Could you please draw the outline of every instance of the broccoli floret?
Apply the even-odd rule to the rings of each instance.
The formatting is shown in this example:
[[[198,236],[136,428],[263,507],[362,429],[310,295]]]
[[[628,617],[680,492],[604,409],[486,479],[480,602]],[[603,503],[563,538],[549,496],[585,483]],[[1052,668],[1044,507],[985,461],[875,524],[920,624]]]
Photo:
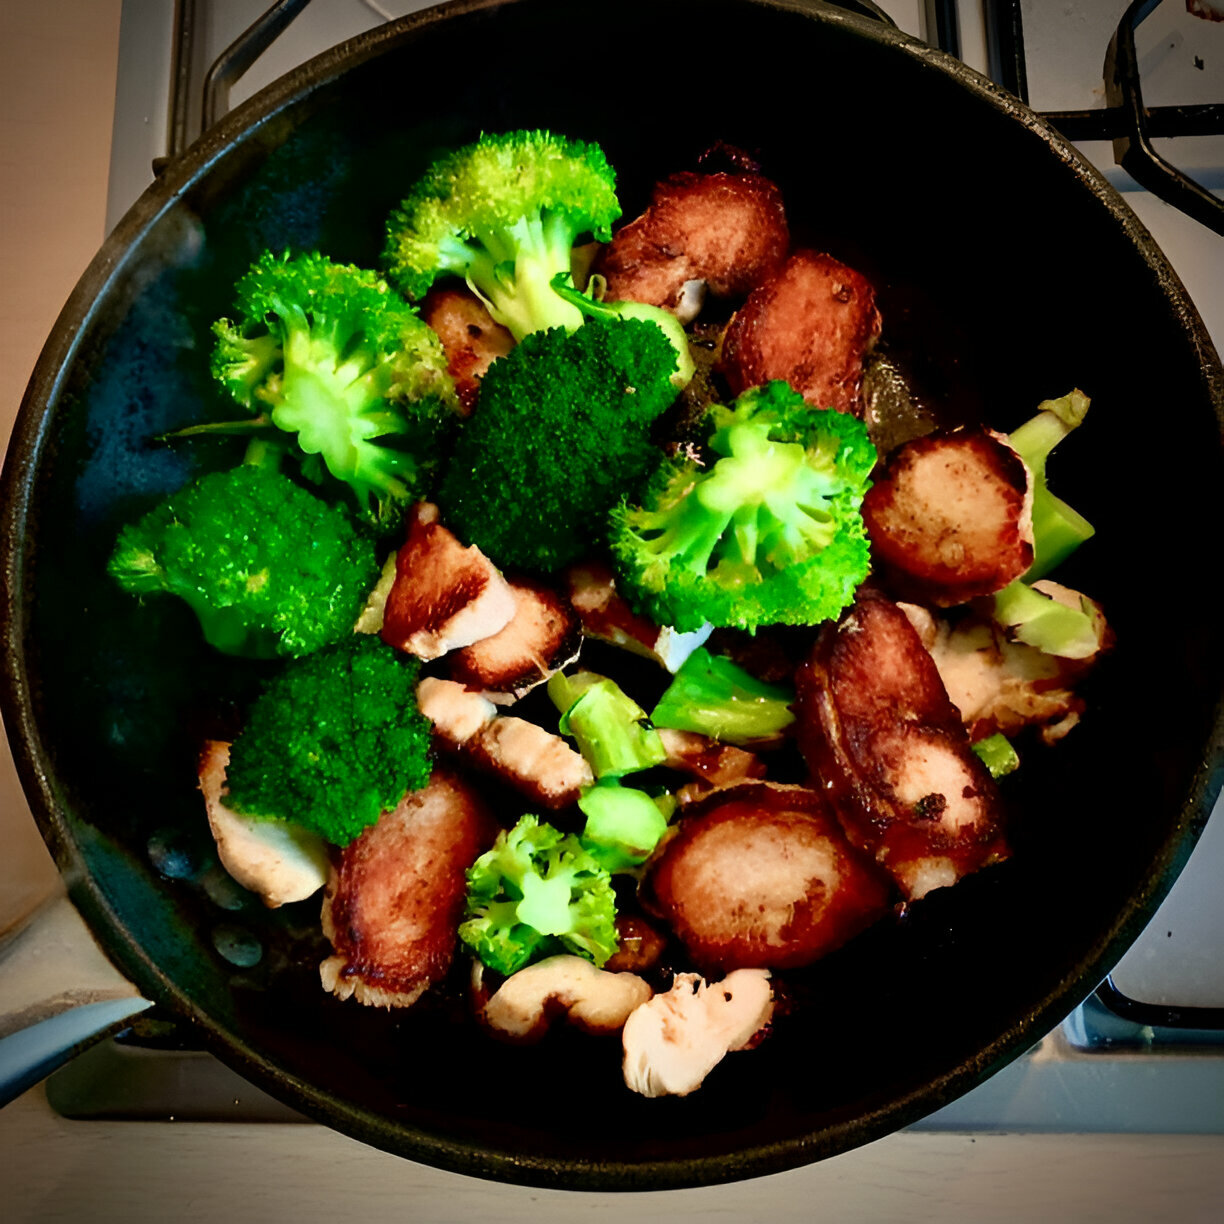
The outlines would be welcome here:
[[[1032,521],[1034,541],[1034,561],[1024,576],[1024,581],[1031,582],[1044,577],[1094,534],[1094,527],[1071,507],[1051,493],[1047,485],[1046,462],[1053,447],[1082,423],[1090,404],[1090,399],[1077,388],[1065,396],[1041,402],[1035,416],[1008,435],[1008,442],[1020,455],[1033,477]]]
[[[653,726],[697,733],[738,746],[775,738],[796,719],[791,706],[795,697],[791,689],[764,683],[725,657],[710,654],[705,648],[698,648],[685,660],[651,714]]]
[[[451,273],[464,278],[495,318],[519,340],[534,331],[557,327],[573,330],[583,322],[580,310],[557,295],[550,284],[557,273],[569,273],[575,240],[587,233],[605,243],[621,210],[615,192],[615,175],[599,146],[540,131],[516,131],[482,137],[432,164],[389,220],[385,260],[391,276],[411,300],[420,300],[437,277]]]
[[[554,289],[561,297],[577,306],[586,318],[634,318],[653,323],[662,329],[676,352],[677,368],[672,377],[673,386],[680,391],[693,379],[696,368],[686,333],[678,318],[664,309],[633,301],[604,302],[601,296],[607,284],[602,276],[593,275],[586,294],[572,286],[570,273],[560,273],[553,280]]]
[[[712,465],[683,452],[657,468],[640,505],[626,499],[613,511],[610,543],[625,593],[637,608],[659,622],[687,632],[708,623],[752,630],[764,624],[815,624],[838,615],[869,570],[869,550],[859,510],[877,454],[862,423],[846,414],[812,408],[785,382],[775,381],[742,393],[730,408],[717,406],[710,412]]]
[[[486,965],[508,976],[533,960],[562,950],[577,953],[601,967],[617,948],[615,896],[608,872],[598,865],[574,834],[566,834],[526,813],[511,830],[500,833],[492,849],[480,857],[467,873],[466,920],[459,926],[459,935]]]
[[[492,364],[483,379],[476,411],[461,427],[436,497],[447,521],[455,532],[480,548],[499,566],[547,574],[585,553],[605,535],[607,514],[622,493],[639,488],[660,454],[649,438],[649,425],[674,399],[675,352],[661,330],[651,323],[638,320],[591,320],[570,335],[558,328],[534,334]]]
[[[992,617],[1016,640],[1050,655],[1074,659],[1090,658],[1101,649],[1105,633],[1104,617],[1098,605],[1078,592],[1044,580],[1032,586],[1017,579],[993,595]]]
[[[455,419],[456,397],[440,340],[411,307],[374,272],[335,263],[320,254],[278,257],[267,251],[235,286],[238,321],[223,319],[213,325],[217,340],[212,362],[214,376],[255,418],[235,425],[206,426],[196,432],[265,426],[292,435],[306,456],[319,456],[332,476],[350,486],[362,511],[379,522],[400,522],[400,510],[425,493],[436,467],[440,440]]]
[[[221,652],[251,657],[301,656],[349,635],[380,570],[373,543],[340,507],[329,505],[271,467],[246,465],[198,478],[121,532],[107,571],[129,592],[141,596],[165,593],[179,596],[195,611],[207,641]]]
[[[229,806],[241,814],[291,819],[336,845],[345,846],[399,802],[406,793],[422,788],[430,778],[430,724],[416,706],[419,662],[370,636],[354,634],[339,644],[294,663],[269,682],[249,710],[245,726],[232,745],[227,777]]]

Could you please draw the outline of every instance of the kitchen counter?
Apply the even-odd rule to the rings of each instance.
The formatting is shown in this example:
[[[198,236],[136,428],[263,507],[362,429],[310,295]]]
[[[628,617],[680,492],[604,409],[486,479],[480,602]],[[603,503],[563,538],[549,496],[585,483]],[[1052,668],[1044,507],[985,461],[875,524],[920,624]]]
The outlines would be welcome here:
[[[13,1224],[61,1220],[184,1221],[333,1221],[350,1212],[363,1220],[502,1221],[613,1220],[628,1212],[644,1220],[870,1220],[1089,1221],[1217,1220],[1224,1204],[1224,1138],[1192,1136],[901,1133],[810,1168],[723,1187],[625,1197],[501,1186],[437,1171],[379,1152],[313,1124],[72,1122],[57,1116],[38,1087],[0,1112],[0,1165],[4,1170],[1,1217]],[[55,314],[103,237],[110,124],[114,96],[119,0],[60,0],[39,6],[0,2],[0,419],[0,439],[6,437],[20,394]],[[33,825],[5,749],[0,749],[0,938],[60,885]],[[70,986],[80,965],[102,978],[82,930],[76,948],[54,963]]]

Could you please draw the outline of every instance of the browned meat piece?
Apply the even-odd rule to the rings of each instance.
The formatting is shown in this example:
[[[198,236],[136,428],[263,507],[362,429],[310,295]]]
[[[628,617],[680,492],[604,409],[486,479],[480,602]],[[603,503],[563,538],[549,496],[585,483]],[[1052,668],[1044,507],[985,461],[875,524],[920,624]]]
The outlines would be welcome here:
[[[351,996],[370,1006],[407,1007],[449,971],[464,905],[467,868],[494,842],[499,828],[476,795],[456,774],[436,768],[427,787],[410,794],[339,854],[328,882],[322,913],[323,930],[336,952],[319,967],[324,988],[343,999]]]
[[[450,656],[449,676],[473,689],[479,689],[495,703],[509,704],[574,660],[580,651],[582,633],[578,615],[567,598],[545,584],[525,577],[509,581],[515,607],[511,621],[499,632],[461,649]]]
[[[448,359],[448,370],[454,382],[464,415],[470,415],[477,400],[480,380],[495,359],[508,354],[514,346],[513,335],[494,320],[480,300],[468,290],[448,287],[431,289],[422,305],[422,317],[438,336]]]
[[[440,523],[438,507],[423,501],[409,511],[406,540],[396,556],[396,575],[386,600],[380,637],[390,645],[427,661],[501,631],[514,615],[515,602],[509,584],[476,546],[466,547]]]
[[[789,234],[781,196],[774,184],[759,175],[684,172],[657,184],[649,209],[618,232],[597,266],[607,282],[606,300],[631,300],[665,308],[692,318],[696,311],[683,309],[684,288],[691,281],[704,282],[709,292],[718,297],[744,296],[782,264],[789,245]]]
[[[659,627],[646,617],[634,613],[616,588],[613,574],[606,564],[598,561],[588,561],[573,565],[565,571],[565,581],[570,599],[581,620],[583,634],[652,659],[674,673],[689,655],[710,636],[711,626],[682,634],[671,627]]]
[[[914,899],[1006,857],[1001,802],[994,781],[972,750],[958,711],[949,699],[935,665],[903,610],[878,593],[862,592],[837,626],[829,626],[796,677],[799,744],[852,843],[870,854],[892,875],[907,898]]]
[[[648,970],[658,963],[666,944],[665,936],[641,915],[618,912],[615,922],[618,942],[617,950],[605,963],[605,970],[638,973]]]
[[[1020,576],[1032,565],[1031,480],[1026,466],[1002,436],[983,429],[966,429],[914,439],[891,453],[864,499],[862,511],[875,562],[888,576],[890,587],[908,596],[940,606],[951,606],[998,591]]]
[[[754,753],[697,733],[660,728],[658,732],[667,754],[664,765],[698,779],[696,783],[681,788],[678,797],[681,802],[687,802],[712,788],[750,779],[764,778],[766,771],[765,763]]]
[[[642,894],[646,907],[666,921],[700,967],[724,970],[749,967],[788,968],[808,964],[843,944],[887,912],[891,892],[885,879],[851,847],[818,791],[766,782],[748,782],[714,792],[686,807],[674,834],[647,865]]]
[[[418,686],[417,695],[420,711],[429,719],[441,744],[476,767],[495,776],[539,805],[555,810],[574,803],[582,789],[595,783],[589,764],[565,740],[523,719],[496,714],[496,707],[483,696],[454,681],[427,676]]]
[[[724,336],[720,367],[735,394],[774,379],[785,379],[814,406],[861,414],[860,391],[864,357],[880,333],[881,324],[872,286],[862,275],[826,254],[805,250],[794,253],[779,271],[755,289],[730,323]]]

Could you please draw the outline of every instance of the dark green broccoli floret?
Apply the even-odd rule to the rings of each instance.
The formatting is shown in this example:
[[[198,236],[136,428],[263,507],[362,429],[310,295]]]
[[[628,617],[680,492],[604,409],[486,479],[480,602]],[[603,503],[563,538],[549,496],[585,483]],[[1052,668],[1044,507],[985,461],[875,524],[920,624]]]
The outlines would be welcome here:
[[[814,624],[836,616],[868,573],[869,553],[859,508],[877,455],[863,424],[847,414],[813,408],[783,381],[744,391],[730,408],[716,406],[709,415],[711,466],[685,453],[664,461],[657,469],[640,504],[625,500],[613,513],[611,545],[625,594],[636,607],[659,622],[688,632],[706,623],[752,629],[768,623]]]
[[[385,260],[391,276],[411,300],[420,300],[438,276],[452,274],[465,278],[470,288],[481,297],[495,320],[509,329],[517,341],[532,332],[553,327],[576,328],[582,323],[582,313],[555,293],[550,282],[559,273],[569,273],[575,240],[585,233],[605,243],[621,210],[615,193],[615,175],[599,146],[538,131],[518,131],[483,136],[432,164],[389,220]]]
[[[399,511],[425,493],[436,466],[439,442],[454,420],[455,393],[440,340],[411,307],[374,272],[335,263],[320,254],[278,257],[267,251],[236,285],[237,322],[224,318],[213,326],[218,339],[212,361],[213,374],[237,401],[257,416],[238,425],[206,426],[202,430],[247,429],[262,424],[293,436],[303,453],[320,456],[330,474],[350,486],[361,509],[379,521],[400,520]]]
[[[565,834],[528,813],[511,830],[500,833],[492,849],[480,857],[468,871],[467,916],[458,933],[486,965],[506,975],[512,974],[532,960],[565,950],[602,965],[617,949],[615,894],[608,873],[595,861],[574,834]]]
[[[206,639],[224,653],[256,657],[303,655],[349,635],[380,570],[374,546],[341,508],[327,504],[272,468],[246,465],[197,479],[121,532],[107,570],[126,590],[139,596],[166,593],[183,598],[197,614]]]
[[[430,778],[430,723],[419,711],[415,697],[420,663],[370,636],[353,635],[341,643],[290,665],[269,683],[249,711],[245,727],[232,746],[227,776],[229,806],[239,813],[292,820],[339,846],[347,845],[408,793],[424,786]]]
[[[683,663],[651,714],[651,721],[657,727],[694,732],[729,743],[740,745],[775,738],[796,719],[792,709],[795,694],[788,688],[764,683],[725,657],[713,655],[699,646]]]
[[[623,493],[637,489],[657,462],[659,452],[649,439],[649,425],[676,397],[670,378],[676,367],[674,350],[662,331],[649,321],[592,319],[570,335],[560,328],[533,334],[491,365],[483,379],[476,411],[463,425],[437,494],[447,525],[501,566],[548,573],[588,551],[605,534],[607,513]]]

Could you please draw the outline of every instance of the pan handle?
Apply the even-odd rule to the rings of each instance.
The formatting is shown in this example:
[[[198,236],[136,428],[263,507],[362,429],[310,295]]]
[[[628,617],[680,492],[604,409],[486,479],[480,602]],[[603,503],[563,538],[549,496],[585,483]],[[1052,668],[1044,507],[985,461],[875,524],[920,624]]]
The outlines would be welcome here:
[[[151,1006],[102,954],[70,900],[61,893],[42,906],[0,952],[0,1084],[1,1107],[95,1042],[124,1029],[131,1017]],[[72,983],[72,989],[64,990],[64,982]]]

